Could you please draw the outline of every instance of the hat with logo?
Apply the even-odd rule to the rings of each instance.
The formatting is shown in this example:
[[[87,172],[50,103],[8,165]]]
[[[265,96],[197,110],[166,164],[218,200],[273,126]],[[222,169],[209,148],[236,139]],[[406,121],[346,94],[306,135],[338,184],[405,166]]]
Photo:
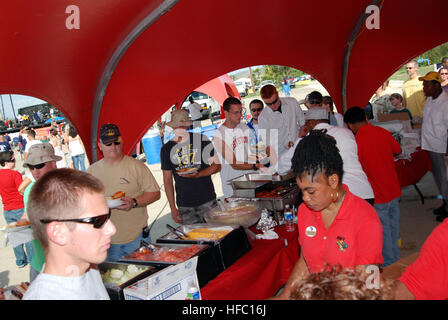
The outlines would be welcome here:
[[[312,107],[306,112],[305,117],[305,121],[310,120],[328,120],[329,118],[329,112],[321,107]]]
[[[429,81],[434,80],[440,82],[438,83],[442,83],[443,81],[440,74],[438,72],[432,71],[433,72],[428,72],[425,76],[421,77],[419,77],[420,82],[421,81],[425,80]]]
[[[186,110],[182,109],[178,109],[171,112],[171,121],[166,124],[167,125],[174,129],[175,128],[183,126],[188,127],[192,125],[192,120],[191,122],[189,118],[189,114]]]
[[[102,143],[106,144],[118,141],[118,142],[122,142],[121,134],[120,133],[118,127],[114,124],[104,124],[100,129],[99,137]]]
[[[55,155],[53,146],[49,143],[40,143],[32,145],[29,149],[27,159],[22,166],[26,167],[29,165],[36,165],[52,161],[60,161],[63,157]]]

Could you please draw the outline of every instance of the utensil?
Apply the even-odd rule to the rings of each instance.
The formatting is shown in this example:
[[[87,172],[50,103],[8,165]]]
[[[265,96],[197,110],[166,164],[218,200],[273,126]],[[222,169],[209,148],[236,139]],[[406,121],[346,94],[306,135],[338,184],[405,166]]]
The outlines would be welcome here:
[[[189,238],[189,236],[185,233],[179,230],[168,224],[166,224],[166,227],[173,233],[177,235],[177,236],[183,238],[181,237]]]
[[[157,250],[156,249],[156,247],[152,244],[145,242],[147,241],[141,240],[140,241],[140,247],[143,247],[149,249],[151,251]]]

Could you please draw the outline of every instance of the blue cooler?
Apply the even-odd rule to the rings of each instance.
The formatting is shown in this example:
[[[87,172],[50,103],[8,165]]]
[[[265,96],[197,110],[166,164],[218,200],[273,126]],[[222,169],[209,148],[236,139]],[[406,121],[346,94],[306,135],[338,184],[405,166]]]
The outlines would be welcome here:
[[[161,138],[159,134],[159,130],[157,129],[150,129],[144,136],[142,140],[143,149],[146,156],[147,163],[150,164],[156,164],[160,163],[160,152],[162,147],[162,143]]]

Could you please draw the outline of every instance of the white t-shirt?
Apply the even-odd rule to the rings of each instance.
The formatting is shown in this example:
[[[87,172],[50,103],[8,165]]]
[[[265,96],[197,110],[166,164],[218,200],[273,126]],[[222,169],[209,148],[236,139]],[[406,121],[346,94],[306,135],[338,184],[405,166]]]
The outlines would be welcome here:
[[[327,129],[327,134],[335,138],[339,150],[343,161],[343,177],[342,182],[349,187],[350,192],[363,199],[370,199],[374,198],[373,190],[364,171],[363,170],[358,158],[357,145],[354,135],[349,129],[331,125],[324,123],[319,123],[314,128],[314,130]],[[280,157],[279,162],[279,172],[282,174],[290,170],[291,166],[291,161],[294,154],[295,150],[301,139],[300,137],[295,144],[294,147]]]
[[[33,145],[41,143],[43,143],[39,140],[35,139],[36,140],[28,140],[26,144],[25,151],[25,152],[29,152],[30,147]]]
[[[249,145],[250,137],[250,129],[246,124],[240,123],[233,129],[227,127],[222,125],[216,130],[213,142],[221,165],[221,170],[220,174],[221,176],[222,190],[225,198],[233,196],[233,191],[230,180],[253,171],[249,170],[236,170],[231,167],[230,162],[231,161],[229,157],[231,151],[235,155],[236,161],[242,163],[249,163],[248,158],[250,151]],[[221,139],[226,144],[229,155],[226,152],[223,156],[221,148],[216,145],[216,138]]]
[[[202,118],[202,115],[200,111],[202,110],[202,106],[195,102],[187,106],[188,109],[192,119],[194,121],[198,120]]]
[[[32,283],[24,295],[23,300],[111,300],[105,288],[98,270],[92,268],[82,275],[77,277],[70,277],[58,276],[42,273],[39,274]]]
[[[422,149],[438,153],[446,153],[447,147],[448,112],[448,94],[443,90],[441,94],[435,99],[428,97],[425,105],[421,132],[422,136]]]
[[[259,135],[266,137],[264,140],[267,146],[272,144],[272,136],[267,139],[267,130],[276,130],[278,137],[274,143],[275,150],[278,150],[278,154],[281,155],[289,149],[285,147],[289,141],[296,141],[298,137],[300,128],[305,122],[303,112],[295,98],[291,97],[284,97],[280,98],[281,103],[281,112],[274,111],[269,107],[265,107],[258,118],[259,124]],[[271,131],[269,135],[272,135]]]

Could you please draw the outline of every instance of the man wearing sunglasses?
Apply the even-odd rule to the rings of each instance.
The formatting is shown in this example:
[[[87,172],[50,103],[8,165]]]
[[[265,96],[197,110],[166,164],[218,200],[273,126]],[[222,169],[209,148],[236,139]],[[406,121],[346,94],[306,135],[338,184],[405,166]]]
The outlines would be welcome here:
[[[116,261],[127,254],[139,248],[141,239],[150,243],[150,237],[147,226],[148,222],[148,215],[146,206],[160,199],[160,189],[154,177],[148,167],[140,161],[124,154],[123,151],[123,140],[118,127],[114,124],[105,124],[100,128],[98,146],[104,157],[90,166],[87,171],[99,179],[105,185],[105,194],[108,198],[115,193],[121,191],[125,192],[125,196],[121,197],[123,204],[117,207],[112,208],[112,214],[111,219],[117,230],[116,234],[112,238],[112,244],[108,252],[107,261]]]
[[[250,130],[250,148],[251,148],[256,160],[266,165],[269,161],[266,154],[266,148],[263,141],[262,137],[259,133],[259,124],[258,120],[259,116],[263,110],[264,106],[263,101],[255,99],[250,102],[249,107],[252,118],[250,120],[247,124]]]
[[[423,117],[423,112],[426,101],[426,98],[423,91],[423,83],[419,80],[418,69],[418,63],[415,59],[406,64],[406,71],[409,77],[409,79],[404,82],[402,87],[403,95],[403,106],[409,110],[414,117]]]
[[[31,146],[28,151],[28,156],[23,165],[29,169],[34,179],[26,188],[23,196],[25,208],[25,212],[28,213],[29,206],[28,205],[28,201],[30,193],[34,187],[36,181],[37,181],[47,172],[57,169],[56,162],[62,159],[60,156],[55,155],[52,145],[48,143],[39,143]],[[33,249],[32,253],[32,257],[30,265],[30,281],[33,281],[34,279],[42,269],[43,265],[45,262],[45,255],[43,247],[38,239],[34,239],[32,242]]]
[[[272,146],[276,150],[277,158],[294,145],[294,143],[299,136],[299,130],[304,124],[304,115],[302,110],[299,105],[298,101],[292,97],[284,97],[280,98],[276,88],[272,85],[266,85],[261,88],[260,93],[261,97],[267,106],[267,108],[264,108],[259,117],[259,130],[263,129],[269,137],[266,139],[267,147],[267,154],[270,155],[272,151]],[[277,134],[277,141],[274,141],[273,145],[270,142],[274,130]]]
[[[42,271],[31,284],[24,296],[24,300],[110,300],[103,283],[97,265],[103,262],[106,258],[112,235],[117,231],[110,219],[110,212],[104,194],[104,187],[100,180],[89,174],[78,170],[64,168],[51,171],[41,177],[36,183],[30,195],[28,205],[28,213],[34,233],[44,248],[46,262]]]

